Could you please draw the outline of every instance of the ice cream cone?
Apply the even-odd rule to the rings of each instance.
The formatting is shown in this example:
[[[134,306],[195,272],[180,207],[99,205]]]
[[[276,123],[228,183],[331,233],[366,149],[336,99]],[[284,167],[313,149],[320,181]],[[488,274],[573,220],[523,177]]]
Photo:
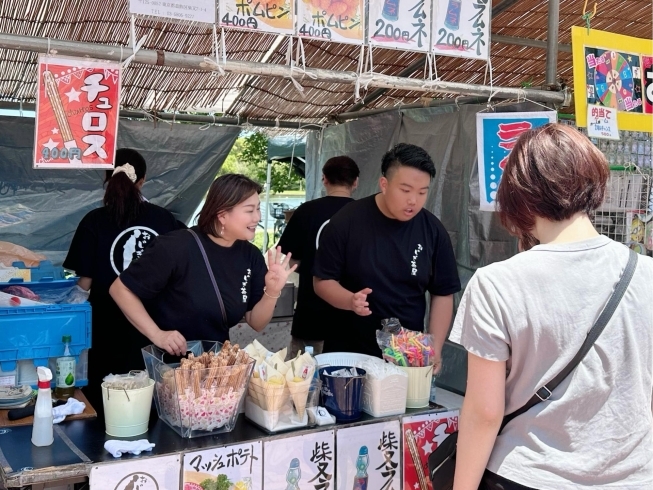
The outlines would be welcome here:
[[[294,404],[296,410],[298,414],[300,419],[302,419],[304,415],[308,396],[312,378],[310,378],[299,382],[288,382],[288,388]]]
[[[265,406],[261,408],[267,411],[271,420],[271,426],[275,427],[278,422],[281,409],[287,401],[289,396],[288,390],[285,384],[278,385],[266,383],[264,389]]]
[[[264,384],[263,380],[259,377],[251,377],[248,390],[249,395],[252,399],[259,407],[264,408],[265,403],[264,394]]]

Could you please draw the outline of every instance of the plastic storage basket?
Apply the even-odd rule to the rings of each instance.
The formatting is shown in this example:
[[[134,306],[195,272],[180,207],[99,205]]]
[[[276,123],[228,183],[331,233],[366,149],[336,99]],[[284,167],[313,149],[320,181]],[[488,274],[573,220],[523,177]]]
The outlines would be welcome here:
[[[406,401],[408,386],[408,377],[404,374],[391,375],[381,380],[373,378],[367,374],[363,392],[362,411],[374,417],[382,417],[403,414],[406,410]],[[378,358],[363,354],[341,352],[343,353],[329,353],[317,355],[315,357],[320,367],[329,366],[359,366],[364,362],[385,362]]]

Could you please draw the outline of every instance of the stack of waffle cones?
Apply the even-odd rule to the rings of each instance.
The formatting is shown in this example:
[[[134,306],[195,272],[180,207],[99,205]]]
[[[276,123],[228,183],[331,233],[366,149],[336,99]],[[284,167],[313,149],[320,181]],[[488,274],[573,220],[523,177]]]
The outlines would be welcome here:
[[[292,369],[287,372],[286,378],[288,389],[292,398],[295,409],[300,419],[303,419],[310,389],[313,378],[314,369],[309,371],[309,372],[305,379],[294,377]]]

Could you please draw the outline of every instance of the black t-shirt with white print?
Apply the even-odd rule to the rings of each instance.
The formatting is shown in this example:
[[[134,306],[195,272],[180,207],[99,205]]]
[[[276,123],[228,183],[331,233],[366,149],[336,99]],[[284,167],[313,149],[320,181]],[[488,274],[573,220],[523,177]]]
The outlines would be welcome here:
[[[356,292],[369,287],[374,291],[367,297],[372,314],[364,318],[350,311],[344,311],[343,321],[338,324],[337,335],[325,344],[325,352],[348,351],[380,356],[381,352],[376,341],[376,330],[381,328],[381,319],[397,317],[405,328],[423,331],[426,308],[426,292],[438,296],[446,296],[460,291],[461,287],[451,241],[442,223],[431,213],[423,208],[411,221],[405,222],[388,218],[378,209],[374,195],[349,204],[333,217],[322,233],[313,271],[314,277],[336,280],[349,291]]]
[[[125,286],[141,299],[153,320],[163,331],[177,330],[188,340],[210,340],[223,342],[229,338],[229,328],[239,322],[247,311],[251,311],[263,295],[264,280],[267,269],[261,252],[250,242],[238,240],[230,247],[224,247],[215,243],[197,227],[193,227],[204,247],[224,303],[228,322],[224,322],[221,309],[201,252],[192,234],[184,229],[155,239],[139,260],[133,263],[120,277]]]
[[[349,203],[353,202],[352,198],[332,196],[327,196],[301,204],[294,212],[279,242],[284,254],[291,252],[293,258],[301,262],[298,268],[299,280],[297,303],[292,325],[292,335],[305,340],[324,340],[329,337],[334,324],[338,319],[339,311],[318,297],[314,292],[312,270],[321,232],[332,216]]]

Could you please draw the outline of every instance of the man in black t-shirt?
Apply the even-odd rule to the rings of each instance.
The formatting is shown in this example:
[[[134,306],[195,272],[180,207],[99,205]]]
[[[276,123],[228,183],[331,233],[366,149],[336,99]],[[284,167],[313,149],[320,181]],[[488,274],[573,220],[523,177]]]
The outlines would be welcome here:
[[[326,191],[326,197],[304,203],[294,212],[279,242],[284,254],[292,253],[291,262],[298,262],[299,284],[297,302],[291,330],[291,343],[289,349],[289,358],[294,358],[299,350],[305,351],[306,346],[312,346],[316,355],[322,352],[324,341],[338,320],[338,311],[316,295],[314,291],[312,270],[316,251],[319,246],[319,238],[322,231],[333,215],[354,199],[350,197],[358,182],[359,169],[355,162],[347,156],[338,156],[328,160],[322,170],[323,174],[322,181]]]
[[[423,332],[426,309],[426,292],[430,293],[429,332],[433,335],[436,352],[436,361],[440,362],[441,349],[449,329],[453,312],[453,294],[461,289],[452,245],[448,234],[441,222],[431,213],[424,209],[431,181],[435,175],[435,167],[428,153],[415,145],[399,144],[383,156],[382,175],[379,182],[381,193],[351,203],[335,215],[323,231],[313,270],[315,292],[324,300],[343,311],[343,318],[324,347],[324,352],[345,351],[381,356],[381,351],[376,342],[376,332],[381,326],[381,319],[397,317],[405,328]]]

